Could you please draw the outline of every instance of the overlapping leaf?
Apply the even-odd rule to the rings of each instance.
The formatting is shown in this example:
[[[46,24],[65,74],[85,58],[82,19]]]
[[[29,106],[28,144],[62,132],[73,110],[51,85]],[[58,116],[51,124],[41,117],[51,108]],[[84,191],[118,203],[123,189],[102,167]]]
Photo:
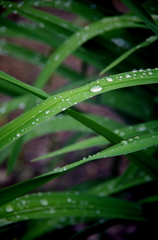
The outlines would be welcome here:
[[[83,195],[81,194],[76,195],[75,193],[53,193],[50,192],[46,193],[41,193],[29,195],[24,196],[9,203],[5,205],[1,206],[1,211],[0,215],[1,219],[1,225],[8,224],[13,222],[26,220],[33,219],[38,219],[45,218],[49,218],[61,216],[73,216],[78,217],[101,218],[108,218],[131,219],[140,221],[144,221],[148,220],[143,217],[142,210],[138,204],[134,204],[126,201],[113,198],[104,198],[97,196],[93,196],[86,194]]]
[[[31,110],[9,123],[0,129],[0,148],[1,150],[13,142],[18,138],[33,129],[37,126],[51,117],[62,111],[64,111],[68,108],[78,103],[98,94],[115,89],[123,87],[135,86],[138,85],[156,83],[158,82],[158,70],[146,71],[142,71],[126,73],[115,75],[111,77],[106,77],[95,81],[82,87],[69,91],[50,97]],[[22,83],[16,80],[14,83],[17,86],[24,88],[30,92],[45,99],[48,95],[41,90],[38,90],[35,88]],[[9,78],[6,74],[2,73],[2,77],[7,81],[13,81],[14,79]]]

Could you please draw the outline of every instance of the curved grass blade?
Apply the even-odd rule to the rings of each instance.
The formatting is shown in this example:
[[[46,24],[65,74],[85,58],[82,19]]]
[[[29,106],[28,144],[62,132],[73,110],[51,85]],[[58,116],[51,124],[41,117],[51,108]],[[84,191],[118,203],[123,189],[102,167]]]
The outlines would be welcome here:
[[[140,200],[140,203],[145,203],[154,202],[158,202],[158,195],[152,195],[154,196],[150,196]]]
[[[0,72],[0,79],[8,82],[18,87],[19,87],[24,90],[34,95],[35,95],[40,98],[45,99],[50,96],[42,90],[37,88],[24,83],[19,81],[7,74],[1,71]]]
[[[88,159],[84,159],[75,163],[69,165],[61,168],[58,168],[51,172],[47,173],[35,178],[23,182],[1,190],[0,191],[1,198],[0,199],[0,204],[3,204],[10,201],[11,200],[26,193],[43,184],[61,175],[65,172],[69,171],[74,168],[83,164],[92,159],[90,158]],[[141,161],[147,159],[149,166],[147,166],[147,171],[145,166],[145,170],[155,177],[156,179],[157,175],[153,174],[154,171],[152,170],[152,166],[153,158],[150,156],[142,152],[138,154],[134,153],[133,152],[134,157],[132,158],[128,156],[130,159],[131,160],[143,169],[144,169],[144,164],[146,164],[146,162],[143,162]],[[116,141],[120,140],[120,137],[116,135],[114,136],[113,136],[111,140],[113,141],[117,140]],[[113,133],[108,130],[110,133],[111,134],[113,135]],[[100,133],[103,134],[103,131]],[[140,164],[138,161],[140,161],[141,160]],[[82,119],[83,121],[83,117],[82,115]],[[151,171],[150,169],[151,166]]]
[[[146,71],[133,73],[133,72],[114,75],[111,77],[106,77],[95,81],[91,83],[76,89],[69,91],[50,97],[46,100],[26,113],[7,124],[0,129],[0,148],[1,150],[13,142],[21,136],[25,134],[31,130],[51,117],[62,111],[64,111],[68,108],[78,103],[98,94],[115,89],[121,88],[122,87],[126,87],[139,85],[157,83],[158,81],[158,70],[154,70],[150,71]],[[25,88],[32,93],[45,99],[48,95],[41,90],[39,90],[26,84],[19,83],[19,81],[17,80],[13,82],[17,84]],[[10,81],[14,80],[12,78],[5,74],[6,79]]]
[[[22,88],[20,88],[9,83],[4,81],[0,81],[0,92],[8,95],[12,97],[15,97],[20,96],[27,93],[25,92],[27,91],[20,89]]]
[[[48,158],[60,155],[66,153],[70,152],[87,148],[92,147],[100,146],[102,145],[106,145],[110,142],[108,140],[101,136],[95,136],[97,137],[92,137],[88,139],[75,143],[60,149],[44,155],[35,159],[31,160],[32,162]],[[122,136],[123,134],[124,138],[129,138],[131,141],[138,133],[139,132],[140,133],[139,137],[142,135],[150,132],[153,131],[153,132],[158,131],[158,122],[157,120],[142,124],[135,125],[137,126],[132,126],[132,132],[131,130],[131,126],[122,128],[117,130],[115,125],[115,130],[110,127],[107,126],[107,123],[105,123],[107,128],[113,130],[119,135]],[[153,146],[155,144],[154,142]],[[143,146],[142,149],[144,148]],[[104,158],[104,153],[103,156]]]
[[[91,133],[92,132],[91,129],[88,128],[79,122],[72,118],[66,115],[62,114],[56,116],[51,119],[47,120],[47,124],[43,123],[42,125],[38,126],[31,131],[27,133],[25,137],[24,142],[25,143],[31,140],[44,135],[49,134],[50,134],[61,131],[75,131],[87,133]],[[113,129],[122,127],[122,124],[115,121],[107,117],[103,118],[99,116],[91,115],[86,115],[95,121],[99,122],[99,123],[107,126],[108,128]],[[7,147],[7,152],[6,149],[3,150],[0,155],[0,162],[1,162],[7,158],[11,153],[11,148],[9,148],[13,145],[9,145],[11,146]],[[102,140],[102,142],[105,142],[105,139],[102,139],[100,140],[97,136],[96,143],[100,142],[101,145],[101,141]],[[95,138],[94,140],[89,140],[90,142],[94,142]],[[154,122],[153,125],[154,127]],[[64,125],[63,123],[64,121]]]
[[[158,133],[151,133],[153,134],[142,135],[141,137],[137,136],[135,138],[131,138],[127,140],[122,140],[121,143],[117,144],[116,145],[109,148],[103,151],[102,150],[102,155],[104,155],[104,157],[108,157],[121,155],[126,154],[124,155],[134,152],[144,149],[145,149],[148,147],[153,146],[158,144]],[[158,167],[156,163],[156,168]]]
[[[143,42],[127,51],[111,63],[104,69],[100,72],[100,76],[101,75],[106,72],[108,71],[117,65],[124,60],[134,52],[143,47],[149,46],[151,44],[158,39],[158,37],[156,36],[151,36],[148,38]]]
[[[143,172],[139,171],[139,170],[136,166],[136,173],[131,173],[128,169],[129,169],[128,167],[125,171],[125,175],[126,173],[125,177],[123,172],[123,176],[122,175],[118,177],[107,181],[99,185],[88,191],[88,194],[90,194],[102,196],[107,196],[120,192],[139,185],[151,182],[153,179],[148,175]],[[123,177],[123,181],[122,178],[122,176]]]
[[[87,4],[79,1],[74,1],[70,2],[70,1],[61,0],[61,1],[57,3],[52,1],[50,2],[42,0],[38,2],[39,3],[38,6],[46,6],[53,7],[61,9],[72,12],[76,13],[88,19],[93,20],[95,20],[104,17],[104,16],[101,12],[94,9],[93,4],[89,6],[85,5]],[[28,2],[24,3],[32,6],[36,6],[37,2],[38,1],[32,0],[34,1],[30,0],[32,1],[26,1]],[[107,8],[106,10],[108,11]]]
[[[55,70],[62,62],[66,57],[67,57],[79,47],[92,38],[103,33],[106,32],[116,29],[128,27],[145,27],[141,24],[135,23],[129,21],[129,16],[128,18],[122,17],[112,17],[110,18],[104,18],[85,27],[79,31],[75,33],[64,42],[49,58],[45,66],[42,71],[38,77],[37,82],[37,87],[42,88],[46,82]]]
[[[19,25],[12,21],[8,19],[4,18],[0,16],[0,26],[1,26],[3,30],[3,35],[1,30],[0,34],[4,39],[4,36],[15,37],[21,37],[30,39],[34,41],[43,42],[53,47],[54,47],[54,37],[52,40],[50,37],[50,33],[45,32],[47,31],[42,31],[41,28],[38,28],[33,25],[24,23]],[[58,41],[58,43],[60,39],[59,37]]]
[[[124,4],[132,10],[136,15],[142,19],[147,26],[149,26],[150,29],[157,35],[158,35],[158,26],[156,22],[155,22],[151,16],[141,5],[138,1],[126,0],[121,0]]]
[[[53,193],[50,192],[46,193],[41,193],[29,195],[19,198],[5,205],[1,206],[1,211],[0,216],[2,225],[14,222],[32,219],[36,219],[58,217],[70,216],[92,218],[106,218],[130,219],[138,221],[148,221],[143,216],[141,207],[137,204],[118,199],[112,198],[103,198],[98,196],[94,196],[86,194],[81,194],[77,195],[74,193]],[[16,212],[16,214],[13,213]]]
[[[17,97],[13,99],[3,103],[4,104],[0,104],[0,116],[2,116],[9,113],[14,110],[19,108],[20,109],[24,109],[26,105],[28,100],[28,96],[24,95],[26,96],[23,96]]]
[[[70,32],[76,31],[82,27],[76,25],[71,22],[64,19],[40,10],[38,9],[33,8],[29,7],[25,4],[26,5],[20,5],[22,6],[18,7],[18,3],[12,3],[8,1],[5,1],[5,8],[9,8],[10,4],[12,4],[12,5],[11,9],[14,11],[18,11],[16,12],[20,15],[23,15],[24,17],[29,18],[34,21],[39,23],[39,19],[40,19],[40,26],[44,28],[46,26],[44,25],[42,26],[41,24],[48,23],[50,23],[61,27],[66,29]],[[52,28],[54,28],[53,25]]]
[[[40,157],[36,158],[30,161],[33,162],[38,161],[43,159],[50,158],[55,156],[59,156],[59,155],[83,149],[92,147],[96,146],[100,145],[99,146],[104,144],[105,145],[109,143],[109,141],[102,137],[97,137],[99,136],[95,137],[78,142],[65,147],[60,149],[44,155]]]
[[[64,39],[59,32],[60,31],[54,31],[53,33],[53,37],[50,42],[50,34],[52,35],[52,33],[47,33],[49,31],[45,31],[36,27],[36,29],[33,29],[33,34],[30,34],[31,30],[32,32],[32,27],[29,25],[24,27],[16,25],[15,23],[8,20],[9,19],[5,19],[1,18],[2,29],[4,25],[5,26],[5,30],[3,34],[13,36],[13,37],[17,36],[18,33],[19,35],[20,36],[30,38],[34,40],[41,41],[50,45],[50,46],[57,47],[70,35],[64,35]],[[109,60],[106,59],[110,59],[112,54],[106,47],[106,58],[100,49],[100,57],[97,57],[97,56],[94,49],[92,49],[89,52],[87,48],[86,49],[84,48],[85,49],[80,49],[75,52],[74,54],[78,57],[91,64],[95,65],[97,68],[102,69],[107,61],[108,61],[109,64]],[[140,20],[136,18],[126,17],[126,20],[121,19],[120,18],[120,23],[116,23],[121,26],[125,21],[127,21],[125,22],[132,21],[136,23],[134,24],[138,24],[137,22],[141,21]],[[49,30],[52,31],[52,27],[48,26]],[[41,19],[38,19],[39,24],[41,23]],[[113,23],[113,19],[111,19],[111,26]],[[122,68],[119,72],[120,72],[124,71],[123,70]],[[82,39],[80,40],[81,44],[82,44]],[[105,40],[101,40],[102,43]],[[117,54],[114,51],[113,54]],[[102,31],[101,29],[100,33],[100,35]],[[78,38],[78,43],[79,41],[79,36]],[[49,24],[51,23],[47,24],[47,25],[51,25]],[[114,28],[115,30],[115,26],[113,26]],[[143,24],[142,27],[144,27]],[[98,45],[99,44],[95,45],[98,46]],[[107,30],[108,31],[111,29]]]
[[[126,146],[126,142],[128,145],[128,142],[126,141],[118,135],[117,135],[108,129],[93,121],[83,116],[77,112],[72,110],[73,109],[68,109],[67,111],[69,115],[73,117],[87,126],[100,135],[104,136],[106,138],[113,144],[121,143],[123,147]],[[135,152],[134,148],[133,151],[130,155],[129,153],[128,156],[129,160],[133,162],[141,169],[146,172],[153,178],[157,180],[158,180],[158,163],[156,159],[151,156],[150,156],[142,151]],[[113,154],[113,148],[111,152],[111,147],[110,149],[110,154],[112,152]],[[138,140],[139,136],[138,137],[137,135],[135,140]],[[107,150],[103,151],[105,154],[105,152],[109,150],[108,148]],[[94,157],[90,157],[91,161]],[[97,159],[97,153],[96,156],[94,158]],[[157,136],[156,138],[156,143],[157,141]],[[156,135],[154,135],[154,139]],[[103,157],[107,157],[107,153],[106,156]],[[123,155],[125,153],[124,151]],[[110,155],[109,153],[108,156]],[[150,157],[150,162],[149,160]]]
[[[59,108],[64,107],[63,102],[61,99],[61,95],[58,95],[58,97],[51,97],[33,109],[24,114],[16,119],[12,122],[8,124],[1,128],[1,150],[19,137],[19,133],[23,135],[24,134],[35,127],[38,123],[37,122],[41,123],[45,121],[49,117],[61,111]],[[77,97],[79,101],[86,99],[87,97],[94,96],[103,91],[109,90],[116,88],[124,86],[128,86],[132,83],[135,85],[146,83],[152,83],[157,82],[157,70],[153,70],[151,75],[151,70],[146,77],[140,72],[136,73],[138,74],[133,73],[137,76],[130,76],[133,81],[129,80],[127,73],[113,76],[114,83],[111,85],[111,77],[109,82],[109,77],[105,78],[101,81],[97,80],[97,81],[83,87],[73,90],[69,92],[62,93],[62,98],[64,99],[71,98],[71,102],[75,102]],[[7,202],[41,185],[62,174],[62,172],[68,171],[88,161],[87,160],[83,160],[76,163],[74,163],[66,167],[60,169],[56,171],[50,172],[41,176],[15,185],[0,191],[2,197],[0,199],[0,204]],[[151,157],[142,152],[140,153],[133,153],[137,160],[135,160],[135,157],[131,159],[140,167],[144,169],[144,160],[150,158],[151,160],[148,164],[152,163],[153,159]],[[109,139],[111,141],[115,141],[119,142],[123,139],[116,135]],[[149,172],[149,174],[153,175],[152,169],[149,169],[149,166],[145,166],[145,171]],[[96,89],[96,83],[98,88],[99,83],[99,92],[90,91],[90,89]],[[13,136],[8,143],[8,133]],[[120,83],[119,76],[120,76],[125,80]],[[52,99],[56,109],[53,105],[53,113],[51,108],[52,104]],[[27,124],[27,128],[24,129],[23,123]],[[113,135],[111,131],[108,130],[109,136]],[[79,119],[82,123],[83,116]],[[102,136],[103,131],[99,132]],[[157,178],[157,175],[154,174],[154,177]],[[43,110],[44,113],[38,112]],[[66,113],[70,114],[70,110]],[[93,127],[88,124],[88,127]],[[100,86],[103,88],[101,90]],[[38,118],[39,116],[43,118]],[[141,158],[141,162],[139,162]]]

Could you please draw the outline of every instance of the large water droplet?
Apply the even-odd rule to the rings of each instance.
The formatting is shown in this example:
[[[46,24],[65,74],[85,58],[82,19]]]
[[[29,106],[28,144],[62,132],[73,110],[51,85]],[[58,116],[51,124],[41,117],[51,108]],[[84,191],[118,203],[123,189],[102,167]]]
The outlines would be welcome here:
[[[40,203],[42,206],[47,206],[48,205],[48,201],[46,199],[42,199],[41,198]]]
[[[12,205],[7,205],[5,208],[6,212],[11,212],[15,210],[13,208]]]
[[[126,74],[125,76],[126,78],[130,78],[132,76],[130,74]]]
[[[127,145],[129,143],[125,140],[122,140],[121,143],[123,145]]]
[[[113,80],[113,78],[112,77],[108,77],[105,79],[109,82],[112,82]]]
[[[45,114],[49,114],[50,112],[48,109],[46,112],[45,110]]]
[[[134,140],[131,138],[129,138],[128,141],[131,142]]]
[[[59,57],[59,55],[56,55],[54,58],[55,61],[58,61]]]
[[[102,89],[103,88],[99,85],[95,85],[91,87],[90,90],[92,92],[100,92]]]

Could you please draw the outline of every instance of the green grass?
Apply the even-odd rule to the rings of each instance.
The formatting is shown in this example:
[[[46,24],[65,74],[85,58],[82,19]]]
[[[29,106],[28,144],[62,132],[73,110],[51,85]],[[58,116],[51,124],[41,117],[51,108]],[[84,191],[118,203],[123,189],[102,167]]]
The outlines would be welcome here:
[[[2,239],[7,239],[9,232],[13,234],[12,238],[25,239],[34,239],[55,238],[60,229],[61,239],[84,239],[96,233],[96,239],[109,239],[108,228],[121,223],[134,225],[140,232],[139,238],[145,239],[149,230],[151,239],[157,235],[154,223],[158,200],[157,184],[158,176],[158,122],[157,118],[158,78],[158,67],[155,59],[157,55],[158,15],[154,1],[122,1],[129,9],[126,14],[121,13],[113,6],[112,2],[99,4],[95,1],[33,1],[15,2],[4,1],[0,3],[2,10],[0,25],[0,52],[6,64],[6,71],[0,71],[0,115],[2,120],[0,131],[0,161],[3,170],[6,174],[6,184],[0,188],[0,234]],[[38,69],[39,73],[36,79],[32,79],[30,84],[23,82],[23,75],[18,79],[14,78],[9,70],[7,61],[10,57],[14,61],[22,61],[23,65]],[[49,149],[39,157],[38,151],[38,141],[43,138],[49,138]],[[58,191],[54,184],[50,190],[51,179],[60,182],[67,178],[71,179],[71,188],[68,183],[63,190]],[[73,15],[74,21],[69,21],[52,13],[53,9],[59,9],[62,14]],[[67,66],[66,61],[72,55],[74,60],[79,62],[81,66],[80,70],[76,71],[73,65]],[[95,172],[96,166],[100,166],[100,172],[95,175],[95,179],[87,176],[88,172],[83,171],[84,167]],[[24,154],[29,155],[29,175],[23,179],[16,174],[23,174],[28,166]],[[107,174],[100,175],[108,161],[112,162]],[[58,87],[59,77],[66,81],[66,85]],[[31,47],[38,45],[49,51],[45,52]],[[127,164],[120,173],[121,165],[126,157]],[[56,89],[48,92],[50,81]],[[19,41],[31,42],[31,45],[26,46]],[[103,112],[105,108],[110,110],[109,116]],[[80,230],[76,230],[81,222],[84,227]],[[64,234],[68,226],[70,230],[69,235]],[[95,109],[102,109],[101,117]],[[80,185],[76,180],[76,176],[80,177]],[[17,225],[20,230],[20,234],[15,231]],[[89,114],[89,105],[94,110]],[[61,138],[65,132],[67,139]],[[137,238],[137,230],[132,235]],[[31,157],[29,152],[33,143]],[[143,227],[144,231],[140,227],[140,222]],[[93,73],[88,72],[89,67]],[[4,96],[8,101],[3,101]],[[16,114],[17,109],[21,114]]]

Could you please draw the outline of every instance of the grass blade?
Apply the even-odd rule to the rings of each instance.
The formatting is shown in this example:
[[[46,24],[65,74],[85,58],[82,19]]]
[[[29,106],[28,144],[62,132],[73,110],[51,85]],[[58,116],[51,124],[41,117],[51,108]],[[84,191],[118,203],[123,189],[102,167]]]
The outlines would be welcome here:
[[[123,147],[126,146],[127,141],[126,141],[118,135],[114,133],[108,129],[89,119],[76,112],[71,109],[68,109],[67,111],[69,115],[75,118],[87,126],[92,129],[100,135],[104,136],[106,138],[113,144],[121,143]],[[141,151],[137,152],[135,152],[129,155],[128,156],[129,160],[133,162],[144,171],[152,177],[157,180],[158,180],[158,164],[156,159]],[[88,158],[89,159],[96,159],[98,158],[97,154],[96,156]],[[113,155],[113,150],[112,152],[110,147],[110,152],[108,155]],[[104,153],[109,150],[109,149],[103,151]],[[103,153],[104,157],[107,157],[107,154],[105,156]],[[122,150],[122,154],[124,154],[123,152]],[[150,157],[150,161],[149,163],[149,159]],[[138,138],[140,137],[135,137]],[[157,143],[157,138],[156,141]]]
[[[42,90],[37,88],[24,83],[19,81],[5,73],[1,71],[0,72],[0,79],[4,81],[6,81],[18,87],[19,87],[24,90],[40,98],[45,99],[50,96]]]
[[[109,143],[109,141],[103,137],[101,136],[95,136],[97,137],[92,137],[88,139],[75,143],[60,149],[44,155],[40,157],[33,159],[32,162],[48,158],[56,156],[73,151],[79,150],[91,147],[105,145]],[[135,126],[132,126],[132,132],[130,126],[128,127],[123,128],[119,129],[113,129],[109,126],[110,127],[107,126],[107,122],[105,122],[106,127],[115,131],[113,132],[117,132],[117,134],[121,136],[122,136],[123,134],[124,138],[129,138],[131,141],[138,133],[138,129],[143,130],[142,132],[141,130],[139,137],[143,134],[149,133],[151,131],[156,132],[154,131],[158,131],[158,125],[157,127],[158,122],[157,120],[144,124],[139,124]],[[155,141],[152,145],[156,144],[157,140],[155,140]],[[152,134],[148,136],[150,137],[154,135]],[[103,155],[100,157],[104,157],[104,153]],[[143,145],[142,149],[145,148]],[[147,145],[145,145],[147,148],[148,142]],[[126,154],[126,152],[123,153]],[[147,128],[148,125],[148,130]],[[139,150],[141,149],[140,147]]]
[[[124,4],[132,10],[136,15],[142,19],[147,26],[149,26],[150,29],[157,35],[158,35],[158,26],[156,22],[155,22],[151,16],[141,5],[137,0],[136,1],[128,0],[121,0]]]
[[[101,71],[100,75],[101,75],[106,72],[108,71],[117,65],[124,60],[134,52],[141,48],[148,46],[158,39],[158,37],[156,36],[150,36],[150,37],[145,40],[145,41],[134,47],[129,50],[123,54],[115,60],[109,64],[106,68]]]
[[[28,219],[34,219],[49,218],[61,216],[68,216],[83,217],[83,216],[91,218],[109,218],[130,219],[138,221],[148,221],[143,216],[141,207],[137,204],[118,199],[112,198],[103,198],[98,196],[94,196],[86,194],[81,194],[77,195],[74,193],[53,193],[49,192],[47,193],[37,194],[27,195],[2,206],[0,215],[2,220],[3,220],[2,224],[6,224],[14,222],[21,221]],[[16,215],[13,213],[16,212]],[[17,219],[17,215],[19,216]]]
[[[13,142],[21,136],[25,134],[31,130],[51,117],[62,111],[64,111],[68,108],[78,103],[98,94],[115,89],[121,88],[122,87],[126,87],[152,83],[158,83],[158,70],[154,70],[150,71],[147,71],[132,73],[133,72],[114,75],[111,77],[106,77],[76,89],[69,91],[50,97],[46,100],[34,108],[30,110],[26,113],[12,121],[12,122],[7,124],[0,129],[0,148],[1,150]],[[41,96],[44,100],[48,96],[45,92],[44,94],[43,91],[22,83],[17,80],[16,81],[7,75],[3,73],[3,75],[7,80],[12,81],[16,84],[25,88],[33,93],[38,96]],[[25,128],[22,126],[25,122]],[[120,142],[121,140],[117,141]]]

